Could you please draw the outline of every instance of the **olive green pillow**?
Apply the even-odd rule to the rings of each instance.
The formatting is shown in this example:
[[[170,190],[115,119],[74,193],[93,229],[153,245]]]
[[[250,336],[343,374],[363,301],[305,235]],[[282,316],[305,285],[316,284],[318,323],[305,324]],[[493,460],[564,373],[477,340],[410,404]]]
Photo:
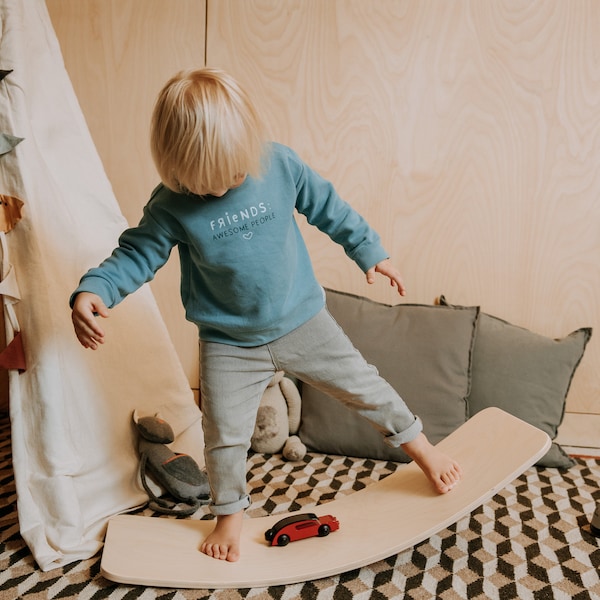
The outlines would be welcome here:
[[[382,376],[397,390],[411,410],[422,419],[425,433],[433,443],[437,443],[467,420],[466,398],[469,394],[471,359],[479,310],[475,308],[459,308],[436,306],[403,304],[394,306],[378,303],[362,297],[326,289],[328,309],[366,360],[377,368]],[[302,440],[311,450],[331,454],[406,462],[410,459],[402,450],[389,447],[375,429],[364,419],[329,396],[304,383],[302,387],[302,420],[299,434]]]
[[[472,364],[471,390],[467,400],[469,417],[490,406],[498,407],[546,432],[552,440],[556,437],[558,428],[563,420],[567,394],[573,377],[592,332],[591,328],[582,328],[561,339],[551,339],[482,312],[479,319]],[[547,454],[538,461],[538,466],[568,468],[574,463],[558,444],[553,443]],[[451,306],[442,295],[440,301],[442,305]]]

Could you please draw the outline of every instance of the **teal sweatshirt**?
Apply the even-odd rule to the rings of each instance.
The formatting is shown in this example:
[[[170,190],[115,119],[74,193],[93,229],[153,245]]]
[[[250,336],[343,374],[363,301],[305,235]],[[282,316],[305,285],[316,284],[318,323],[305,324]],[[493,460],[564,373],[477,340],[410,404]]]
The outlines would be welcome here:
[[[306,216],[307,220],[343,247],[346,253],[364,272],[388,256],[377,235],[360,215],[338,196],[332,185],[305,164],[292,149],[272,143],[268,157],[266,171],[260,178],[247,177],[242,186],[230,190],[222,197],[175,193],[161,184],[155,189],[138,225],[123,232],[111,256],[83,276],[70,301],[71,307],[76,294],[83,291],[96,293],[110,309],[149,280],[167,260],[173,247],[178,246],[181,269],[181,297],[186,310],[186,318],[197,325],[202,340],[242,346],[255,346],[270,342],[290,332],[317,314],[324,307],[324,292],[315,277],[307,249],[295,219],[295,209]]]

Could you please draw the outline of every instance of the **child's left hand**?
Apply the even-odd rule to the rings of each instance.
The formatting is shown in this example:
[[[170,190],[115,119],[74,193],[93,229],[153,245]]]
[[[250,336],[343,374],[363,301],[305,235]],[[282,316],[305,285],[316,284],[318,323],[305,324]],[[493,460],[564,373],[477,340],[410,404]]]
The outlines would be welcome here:
[[[400,272],[392,263],[390,259],[385,259],[377,264],[366,272],[367,283],[370,284],[374,283],[375,279],[375,273],[379,273],[389,278],[391,287],[394,286],[398,289],[398,293],[402,296],[406,295],[406,290],[404,286]]]

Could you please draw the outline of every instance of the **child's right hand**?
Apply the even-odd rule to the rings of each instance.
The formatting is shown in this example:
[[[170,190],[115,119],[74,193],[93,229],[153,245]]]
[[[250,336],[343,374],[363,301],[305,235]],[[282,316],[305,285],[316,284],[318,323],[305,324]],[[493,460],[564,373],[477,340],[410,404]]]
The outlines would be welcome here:
[[[75,298],[72,311],[72,320],[77,337],[82,346],[94,350],[98,348],[98,344],[104,344],[104,331],[98,324],[96,318],[96,314],[104,318],[108,318],[109,314],[108,310],[102,300],[98,295],[87,292],[79,292]]]

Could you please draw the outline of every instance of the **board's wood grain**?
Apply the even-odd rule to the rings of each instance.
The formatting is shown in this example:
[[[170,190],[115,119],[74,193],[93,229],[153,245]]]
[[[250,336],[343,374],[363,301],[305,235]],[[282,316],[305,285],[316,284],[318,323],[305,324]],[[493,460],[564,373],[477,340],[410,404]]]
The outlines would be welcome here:
[[[295,542],[284,548],[272,547],[265,542],[264,532],[282,518],[282,514],[245,520],[241,540],[242,557],[235,564],[216,560],[200,553],[199,546],[215,525],[209,520],[183,520],[123,515],[110,520],[101,563],[102,575],[120,583],[181,588],[251,588],[288,584],[320,578],[358,568],[395,554],[422,541],[461,518],[485,502],[535,462],[549,448],[550,440],[545,433],[496,408],[490,408],[479,413],[440,443],[440,448],[457,459],[464,470],[464,479],[448,494],[438,495],[414,462],[404,466],[388,477],[348,496],[314,508],[318,515],[333,514],[340,522],[340,530],[324,538],[314,538]],[[507,436],[513,441],[506,445]]]

